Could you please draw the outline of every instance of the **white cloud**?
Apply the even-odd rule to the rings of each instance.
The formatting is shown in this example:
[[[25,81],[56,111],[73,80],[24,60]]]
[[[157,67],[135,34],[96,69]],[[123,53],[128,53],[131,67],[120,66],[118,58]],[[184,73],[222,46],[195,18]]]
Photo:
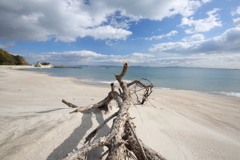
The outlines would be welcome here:
[[[153,0],[149,1],[143,0],[132,0],[130,3],[129,0],[114,1],[110,0],[93,0],[87,5],[85,1],[73,0],[62,0],[40,1],[13,0],[9,1],[6,1],[0,0],[0,21],[5,23],[0,24],[0,40],[13,40],[40,41],[46,41],[50,39],[56,39],[56,41],[72,42],[79,38],[90,36],[96,39],[103,39],[126,40],[128,36],[132,34],[132,32],[127,30],[129,27],[131,21],[139,21],[140,19],[161,20],[167,17],[171,17],[179,14],[185,17],[193,15],[196,10],[203,4],[200,0],[167,0],[169,1],[161,0]]]
[[[195,34],[189,37],[188,36],[183,38],[182,41],[186,42],[187,41],[196,41],[200,40],[200,41],[205,39],[204,35],[202,34]]]
[[[120,43],[118,41],[114,41],[116,42],[110,40],[106,40],[106,42],[105,43],[110,46],[112,46]]]
[[[4,45],[0,44],[0,48],[9,48],[13,47],[16,43],[15,41],[11,41],[13,42],[8,42],[8,43]]]
[[[236,15],[240,15],[240,6],[238,6],[236,10],[231,12],[232,17],[233,16]]]
[[[153,55],[149,54],[138,53],[134,53],[130,55],[130,57],[140,59],[142,59],[154,57]]]
[[[220,20],[219,22],[218,14],[215,14],[219,9],[216,8],[211,11],[207,12],[208,17],[204,19],[202,19],[194,20],[193,17],[188,18],[186,17],[182,18],[182,21],[180,25],[178,26],[182,26],[186,25],[190,27],[191,28],[184,31],[188,34],[192,34],[200,32],[206,32],[216,27],[222,26],[222,22]]]
[[[66,36],[60,36],[60,35],[56,37],[56,41],[60,41],[67,42],[75,41],[77,37],[81,37],[91,36],[95,38],[93,39],[98,39],[102,40],[107,39],[122,40],[126,40],[127,36],[131,35],[132,33],[132,32],[125,30],[121,28],[113,28],[112,26],[106,25],[108,26],[101,26],[94,28],[84,29],[86,28],[79,28],[79,30],[78,35]]]
[[[106,0],[102,3],[105,3],[108,7],[112,8],[116,8],[118,10],[122,12],[122,15],[130,17],[137,19],[161,20],[166,17],[171,17],[177,14],[180,14],[184,16],[188,16],[193,15],[196,10],[202,5],[200,1],[192,0],[177,0],[179,1],[171,0],[166,1],[164,0],[153,0],[149,1],[141,0],[132,0],[130,6],[128,0],[114,1],[110,0]]]
[[[1,32],[0,33],[1,40],[15,39],[22,40],[46,41],[52,38],[66,42],[70,42],[75,41],[78,37],[83,38],[81,37],[91,36],[97,39],[119,39],[124,40],[132,33],[124,29],[115,28],[111,26],[107,25],[102,25],[103,22],[107,22],[107,15],[115,13],[113,9],[105,7],[102,8],[100,3],[94,3],[90,6],[83,3],[83,1],[71,0],[67,1],[63,0],[41,1],[34,1],[14,0],[10,1],[0,2],[0,12],[1,16],[0,19],[3,23],[0,27]]]
[[[163,53],[180,54],[184,54],[188,55],[193,54],[221,54],[223,53],[228,54],[233,53],[238,54],[240,50],[240,27],[235,27],[237,28],[232,28],[227,30],[221,35],[220,36],[205,40],[200,41],[186,42],[176,42],[162,43],[154,45],[153,47],[148,50],[153,53]]]
[[[222,68],[240,68],[240,64],[239,62],[240,58],[240,54],[216,55],[205,55],[185,56],[165,58],[160,58],[156,57],[156,55],[140,53],[134,53],[127,55],[106,55],[100,54],[90,51],[86,51],[72,51],[59,53],[55,52],[51,52],[39,54],[28,54],[22,55],[28,62],[33,64],[36,63],[36,60],[41,62],[46,61],[51,63],[55,65],[109,65],[117,65],[122,66],[123,62],[128,61],[132,66],[137,65],[145,66],[160,67],[172,66],[193,67],[199,67]]]
[[[215,68],[240,68],[240,64],[239,62],[240,58],[240,54],[233,54],[235,55],[230,54],[228,55],[206,55],[192,56],[180,57],[162,58],[156,59],[151,61],[152,66],[163,66],[161,67],[168,66],[173,66],[192,67],[196,67]]]
[[[240,26],[240,18],[235,18],[237,19],[233,19],[234,25],[236,26]]]
[[[119,12],[115,12],[117,13],[110,16],[108,16],[108,19],[109,25],[113,26],[115,28],[120,28],[129,29],[130,27],[130,23],[134,21],[138,21],[138,17],[137,19],[133,17],[129,17],[121,15],[116,14]],[[121,13],[120,11],[119,13]]]
[[[202,0],[203,3],[207,3],[212,1],[211,0]]]
[[[145,61],[150,59],[154,57],[153,55],[149,54],[138,53],[134,53],[127,55],[105,55],[90,51],[83,50],[81,51],[77,51],[57,52],[48,52],[40,54],[35,54],[31,53],[22,55],[28,62],[32,64],[36,63],[36,61],[40,61],[41,62],[46,61],[51,63],[55,65],[87,65],[91,64],[94,65],[98,64],[105,65],[109,64],[116,65],[122,65],[123,62],[127,61],[133,63],[144,63]]]
[[[166,34],[157,36],[147,37],[149,38],[145,38],[143,39],[150,40],[157,39],[161,39],[165,37],[169,37],[173,36],[179,32],[175,30],[172,31]]]

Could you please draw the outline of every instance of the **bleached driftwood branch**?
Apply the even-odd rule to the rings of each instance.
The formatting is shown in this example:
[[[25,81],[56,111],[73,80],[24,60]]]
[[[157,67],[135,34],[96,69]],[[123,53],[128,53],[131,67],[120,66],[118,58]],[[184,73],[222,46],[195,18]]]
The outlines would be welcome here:
[[[121,89],[117,90],[120,92],[115,91],[115,87],[113,83],[111,85],[111,90],[106,98],[99,102],[95,104],[84,107],[79,107],[69,102],[62,100],[62,102],[69,106],[73,108],[78,108],[74,112],[81,112],[95,108],[103,108],[108,111],[108,106],[110,102],[114,99],[117,103],[119,110],[108,118],[100,125],[94,130],[86,137],[85,145],[81,148],[76,151],[70,153],[62,160],[70,160],[83,159],[84,155],[91,150],[98,147],[105,146],[109,149],[103,154],[107,154],[107,160],[122,160],[127,157],[131,157],[138,160],[165,160],[165,158],[158,153],[147,146],[138,138],[134,130],[134,124],[131,120],[130,115],[128,111],[132,104],[131,94],[137,94],[137,88],[141,90],[144,89],[144,94],[142,95],[142,99],[141,103],[137,96],[138,101],[142,104],[146,101],[148,97],[152,92],[153,86],[149,80],[150,85],[146,85],[140,81],[134,81],[128,84],[122,79],[126,73],[128,69],[129,65],[125,61],[121,74],[115,74],[115,77],[119,84]],[[91,140],[104,125],[113,118],[115,118],[113,121],[112,126],[108,134],[95,140],[91,141]],[[135,84],[135,89],[132,93],[129,88]]]

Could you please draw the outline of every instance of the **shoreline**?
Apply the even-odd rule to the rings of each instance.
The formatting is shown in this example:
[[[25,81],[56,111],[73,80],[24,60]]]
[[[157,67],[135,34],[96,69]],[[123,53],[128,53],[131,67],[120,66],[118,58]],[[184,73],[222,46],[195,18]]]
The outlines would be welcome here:
[[[0,70],[1,68],[4,69],[20,69],[18,70],[24,69],[35,68],[37,68],[32,65],[0,65]]]
[[[42,68],[31,66],[33,65],[28,66],[24,66],[10,65],[0,65],[0,69],[2,68],[7,69],[24,70],[30,72],[28,71],[38,74],[38,73],[43,74],[54,77],[75,79],[75,81],[86,85],[90,85],[98,87],[109,87],[110,85],[110,84],[98,82],[93,82],[83,81],[78,79],[74,77],[66,77],[54,76],[47,73],[42,72],[38,72],[29,70],[26,69],[37,68],[35,69],[40,69]],[[224,97],[240,99],[240,95],[229,95],[229,93],[235,93],[233,92],[227,92],[223,93],[219,92],[208,92],[204,91],[190,90],[174,88],[155,87],[154,87],[154,90],[157,89],[176,90],[182,91],[195,92],[204,94],[215,95]],[[45,67],[44,69],[46,69]]]
[[[156,89],[161,89],[178,90],[183,90],[188,91],[197,92],[205,94],[211,94],[216,95],[229,97],[236,98],[240,99],[240,93],[238,92],[229,92],[225,91],[213,92],[204,91],[194,90],[185,89],[175,88],[156,87],[153,88]],[[112,82],[108,81],[110,82],[94,81],[86,81],[79,79],[78,79],[74,77],[65,77],[66,78],[73,78],[80,82],[85,83],[89,85],[100,86],[109,86]],[[42,73],[50,76],[57,77],[63,77],[65,76],[56,76],[49,74],[45,72],[38,72],[29,70],[27,70],[32,68],[41,69],[41,68],[35,67],[31,67],[21,68],[21,66],[18,67],[14,66],[16,67],[12,69],[17,69],[21,70],[22,69],[28,71],[39,73]],[[42,68],[44,69],[46,69],[47,68]],[[5,66],[7,66],[6,64]],[[0,67],[1,69],[1,65]],[[129,81],[128,79],[127,81]]]
[[[184,90],[189,91],[198,92],[206,94],[213,94],[223,96],[236,98],[240,98],[240,92],[232,91],[206,91],[194,89],[190,90],[192,89],[176,88],[169,88],[158,86],[154,87],[156,89],[162,89],[179,90]],[[117,83],[116,82],[115,80],[110,81],[100,80],[87,80],[79,79],[73,76],[74,77],[67,77],[70,78],[74,78],[79,81],[90,85],[103,86],[108,86],[113,82]],[[38,71],[41,73],[47,74],[48,75],[53,76],[55,75],[50,74],[50,73]],[[28,71],[32,71],[27,69],[32,69],[30,68],[23,68],[27,70]],[[63,76],[55,76],[57,77],[65,77]],[[129,82],[132,80],[126,80],[127,82],[130,81]],[[36,69],[40,69],[42,68],[38,68]]]
[[[118,109],[113,106],[110,114],[106,115],[98,109],[91,110],[84,113],[69,114],[73,109],[69,108],[60,101],[63,99],[80,106],[85,106],[99,102],[109,93],[110,87],[83,83],[72,78],[62,77],[54,77],[43,73],[6,69],[0,67],[0,129],[0,159],[4,160],[27,159],[50,160],[63,158],[69,152],[82,146],[86,136],[114,112]],[[130,107],[130,111],[131,117],[136,117],[133,121],[137,127],[136,130],[138,137],[147,145],[161,154],[169,160],[183,160],[202,159],[221,160],[225,159],[238,160],[240,156],[240,126],[239,122],[240,116],[240,99],[230,97],[199,93],[194,91],[163,89],[155,89],[149,98],[150,102],[143,106]],[[89,158],[94,160],[102,154],[106,148],[99,148],[89,153]],[[104,126],[97,136],[98,137],[102,136],[108,133],[111,123]]]
[[[154,87],[154,89],[163,89],[176,90],[180,90],[193,92],[197,92],[205,94],[210,94],[229,97],[240,99],[240,93],[232,92],[227,92],[223,91],[219,92],[209,92],[205,91],[191,90],[184,89],[172,88],[158,87]],[[108,81],[110,82],[94,81],[88,81],[80,80],[74,77],[65,77],[67,78],[73,78],[82,83],[89,84],[87,85],[102,86],[111,86],[109,85],[113,82]],[[36,72],[37,73],[41,73],[46,74],[50,76],[57,77],[63,77],[65,76],[56,76],[43,72]],[[29,71],[34,72],[36,71],[27,70],[25,71]],[[30,68],[25,68],[28,69]]]

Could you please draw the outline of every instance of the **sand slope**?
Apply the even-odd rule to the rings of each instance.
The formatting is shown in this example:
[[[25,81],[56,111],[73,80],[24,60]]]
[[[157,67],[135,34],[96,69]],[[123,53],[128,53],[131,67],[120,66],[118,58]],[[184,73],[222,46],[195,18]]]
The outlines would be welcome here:
[[[80,106],[96,103],[104,98],[110,90],[108,87],[88,85],[69,78],[59,78],[37,73],[3,68],[0,67],[0,160],[30,160],[34,159],[43,160],[48,160],[61,159],[69,152],[82,146],[85,136],[115,111],[113,111],[108,116],[97,109],[83,113],[67,114],[73,110],[62,103],[61,100],[65,99]],[[134,122],[137,127],[137,134],[146,144],[159,152],[169,160],[220,160],[227,159],[236,160],[240,159],[240,99],[180,90],[155,89],[150,99],[150,103],[144,106],[138,106],[130,108],[131,117],[135,117]],[[89,154],[89,159],[98,159],[104,149],[99,147]],[[97,137],[107,134],[111,124],[107,124],[99,133]],[[114,106],[113,110],[118,110]]]

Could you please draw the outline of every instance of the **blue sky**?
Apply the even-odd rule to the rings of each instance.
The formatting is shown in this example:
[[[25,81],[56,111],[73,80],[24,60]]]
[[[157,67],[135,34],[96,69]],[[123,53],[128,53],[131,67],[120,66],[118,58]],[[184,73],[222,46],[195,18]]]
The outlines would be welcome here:
[[[4,0],[0,0],[0,47],[6,50],[12,54],[17,54],[23,56],[30,64],[46,61],[56,65],[122,65],[123,62],[128,61],[130,65],[153,66],[163,67],[168,66],[197,67],[220,68],[240,68],[240,4],[239,0],[130,0],[14,0],[8,1]]]

